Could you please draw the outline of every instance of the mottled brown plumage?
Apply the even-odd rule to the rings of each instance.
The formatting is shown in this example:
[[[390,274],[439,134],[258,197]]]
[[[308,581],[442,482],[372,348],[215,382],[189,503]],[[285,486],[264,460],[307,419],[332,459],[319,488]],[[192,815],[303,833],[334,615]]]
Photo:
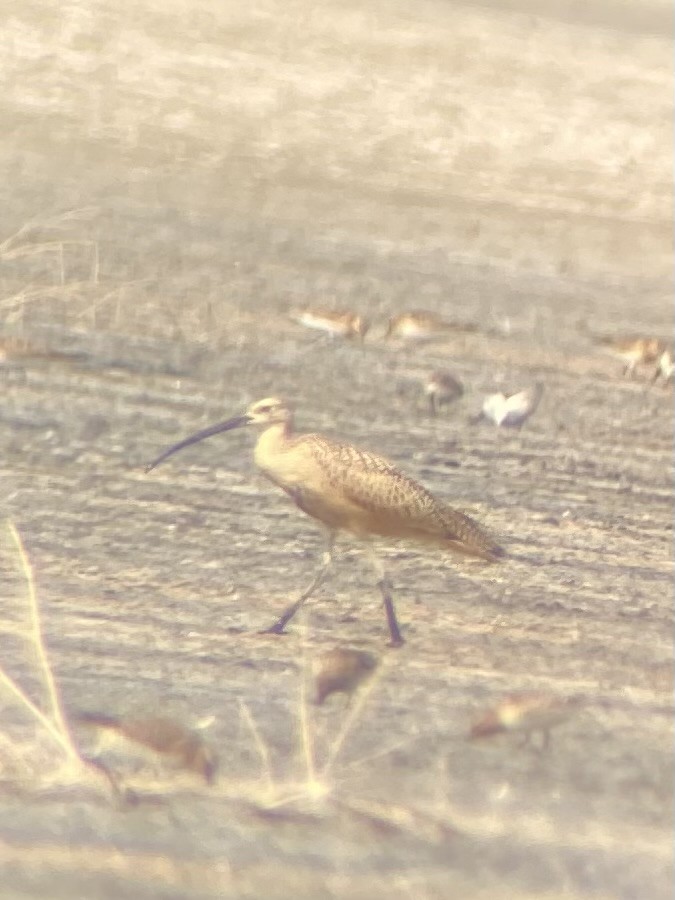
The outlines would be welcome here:
[[[351,445],[331,441],[318,434],[290,436],[283,426],[272,425],[261,435],[255,450],[255,461],[263,473],[292,497],[298,507],[333,530],[346,530],[361,538],[375,535],[395,539],[409,539],[438,544],[461,554],[492,560],[501,555],[501,550],[480,526],[467,516],[436,499],[428,490],[381,457]]]
[[[362,682],[374,673],[378,663],[377,659],[372,653],[351,648],[338,647],[321,654],[315,661],[315,678],[316,690],[315,703],[320,706],[329,695],[340,692],[351,695]]]
[[[153,468],[170,455],[191,444],[220,432],[251,424],[265,425],[254,450],[255,465],[273,482],[285,491],[301,510],[324,524],[332,537],[335,532],[344,530],[364,539],[376,536],[392,539],[409,539],[438,545],[453,552],[493,562],[504,554],[502,549],[474,520],[437,499],[424,487],[403,473],[386,459],[348,444],[335,442],[317,434],[294,435],[292,414],[284,402],[274,398],[267,398],[251,405],[245,414],[206,429],[171,447],[147,468]],[[402,641],[393,610],[388,579],[381,572],[379,582],[383,597],[393,643],[398,645]],[[274,626],[273,630],[280,632],[304,601],[322,580],[321,574],[300,599]]]

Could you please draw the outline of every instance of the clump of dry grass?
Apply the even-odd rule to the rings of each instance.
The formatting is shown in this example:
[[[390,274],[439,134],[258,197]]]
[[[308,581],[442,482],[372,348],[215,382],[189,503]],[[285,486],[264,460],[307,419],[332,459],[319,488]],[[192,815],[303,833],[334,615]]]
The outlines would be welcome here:
[[[250,734],[260,761],[260,777],[256,784],[244,784],[235,777],[224,787],[237,795],[244,786],[248,800],[269,811],[297,804],[323,802],[334,794],[336,783],[333,772],[338,757],[349,735],[362,718],[373,693],[387,669],[386,664],[380,666],[346,706],[337,702],[326,715],[324,710],[322,727],[317,724],[317,708],[313,698],[316,691],[313,681],[314,667],[309,657],[305,638],[303,674],[300,680],[300,692],[297,709],[298,754],[300,759],[300,770],[279,780],[275,779],[271,752],[248,705],[241,699],[239,705],[241,718]],[[331,736],[328,731],[337,719],[337,731]],[[303,625],[302,630],[306,637],[307,629]]]
[[[4,668],[0,665],[0,685],[36,724],[37,730],[33,740],[26,742],[15,741],[6,732],[3,737],[9,751],[8,755],[3,754],[9,773],[33,774],[35,778],[48,779],[57,773],[68,779],[82,777],[86,764],[74,742],[67,723],[45,645],[33,570],[18,530],[12,521],[7,520],[7,531],[14,546],[26,586],[27,602],[29,617],[29,633],[25,636],[35,655],[37,672],[43,685],[47,703],[47,712],[42,709]]]
[[[117,797],[126,800],[136,800],[137,793],[122,788],[120,776],[100,760],[83,755],[74,740],[63,707],[45,644],[33,569],[19,532],[14,523],[7,520],[7,531],[14,547],[26,588],[26,603],[28,614],[28,629],[26,634],[12,624],[8,629],[26,639],[36,662],[37,674],[44,689],[45,707],[30,696],[4,667],[0,665],[0,690],[4,689],[12,701],[32,719],[36,727],[28,739],[17,726],[16,735],[8,731],[0,735],[1,760],[0,781],[7,790],[33,790],[55,786],[80,785],[96,773],[104,778]]]
[[[455,831],[444,819],[395,803],[381,803],[347,793],[342,788],[337,764],[347,740],[359,723],[367,723],[366,708],[392,659],[388,656],[347,705],[336,700],[319,711],[312,701],[313,670],[305,641],[305,662],[297,711],[298,752],[301,763],[299,771],[287,771],[282,778],[275,778],[273,754],[246,702],[240,701],[240,715],[250,734],[260,760],[260,777],[251,779],[231,770],[209,789],[219,798],[262,818],[296,819],[334,814],[348,815],[378,831],[410,830],[431,840],[444,840]],[[33,569],[18,530],[12,520],[5,523],[25,583],[29,628],[24,636],[35,656],[37,672],[44,689],[45,707],[28,694],[4,667],[0,666],[0,686],[36,726],[30,738],[7,731],[0,735],[1,759],[0,782],[6,790],[31,791],[78,786],[93,778],[104,777],[117,798],[129,802],[150,802],[197,789],[192,777],[189,789],[176,772],[151,774],[144,768],[132,787],[101,760],[82,755],[71,734],[45,644]],[[402,745],[398,741],[394,747],[384,747],[374,755],[350,761],[350,768],[383,756]]]
[[[63,247],[67,245],[83,245],[89,247],[96,243],[89,240],[75,240],[67,238],[61,240],[37,241],[37,235],[42,232],[49,231],[59,231],[67,228],[74,222],[90,221],[98,212],[98,207],[89,206],[70,210],[51,217],[31,219],[15,232],[0,243],[0,260],[7,261],[21,257],[30,256],[44,252],[51,252],[56,248]],[[98,281],[98,268],[92,268],[92,280]],[[98,246],[93,260],[98,261]]]
[[[379,833],[408,832],[432,842],[445,841],[458,833],[447,816],[413,808],[408,804],[366,797],[348,788],[348,778],[354,768],[370,763],[414,742],[418,737],[397,740],[369,755],[353,759],[341,769],[338,764],[350,736],[359,725],[368,726],[368,707],[395,659],[393,655],[386,655],[371,676],[345,705],[337,697],[329,710],[322,706],[320,712],[312,701],[313,687],[312,681],[313,667],[309,659],[305,642],[304,674],[301,679],[297,715],[299,770],[275,779],[272,754],[247,704],[240,700],[240,715],[250,733],[260,761],[260,776],[256,782],[244,781],[235,777],[220,782],[220,790],[232,800],[265,819],[299,821],[333,815],[345,816]]]
[[[119,327],[128,321],[130,311],[136,304],[130,288],[141,286],[152,280],[147,278],[110,282],[101,278],[101,257],[99,241],[85,235],[100,210],[95,206],[86,206],[50,216],[36,216],[0,242],[0,262],[5,264],[3,281],[0,285],[0,309],[4,325],[23,327],[44,317],[52,326],[57,320],[77,326],[84,324],[92,328]]]
[[[82,207],[56,215],[31,219],[0,243],[0,262],[7,263],[20,262],[25,264],[25,275],[30,281],[0,301],[0,308],[4,313],[3,319],[7,324],[24,323],[28,309],[43,300],[56,299],[67,302],[83,295],[99,284],[100,272],[100,257],[98,241],[88,238],[76,237],[68,233],[72,225],[90,221],[98,211],[96,207]],[[37,275],[41,282],[47,274],[47,283],[34,284]],[[84,278],[83,262],[87,262],[88,272]],[[70,273],[76,269],[79,277],[71,278]],[[40,270],[46,264],[45,271]]]

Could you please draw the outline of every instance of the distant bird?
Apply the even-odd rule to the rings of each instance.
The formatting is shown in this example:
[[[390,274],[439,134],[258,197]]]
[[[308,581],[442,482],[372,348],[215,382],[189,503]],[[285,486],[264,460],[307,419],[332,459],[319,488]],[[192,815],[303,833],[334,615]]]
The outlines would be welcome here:
[[[377,658],[369,652],[348,648],[338,647],[321,654],[315,661],[315,676],[316,692],[315,703],[320,706],[327,697],[334,693],[340,692],[351,695],[362,682],[373,674],[378,664]]]
[[[120,716],[97,712],[82,712],[75,715],[75,721],[91,726],[117,733],[133,744],[137,744],[171,760],[178,767],[195,772],[203,777],[207,783],[212,783],[217,769],[217,756],[199,734],[164,716]]]
[[[655,364],[667,349],[663,341],[656,338],[631,336],[618,338],[610,337],[601,337],[598,342],[612,355],[624,361],[625,365],[623,371],[624,377],[632,377],[638,366],[643,365]]]
[[[660,377],[665,382],[672,381],[675,370],[675,366],[673,358],[673,350],[668,348],[663,350],[656,362],[655,370],[652,379],[652,383],[657,381]]]
[[[485,418],[498,426],[507,427],[517,427],[523,424],[535,411],[543,393],[543,386],[539,383],[532,387],[508,397],[502,393],[496,393],[488,396],[485,400],[479,418]]]
[[[40,348],[28,341],[21,338],[10,336],[0,336],[0,363],[7,362],[17,359],[50,360],[77,361],[86,358],[86,354],[79,352],[70,352]]]
[[[147,472],[181,449],[216,434],[244,426],[255,425],[264,427],[255,447],[254,460],[259,469],[274,483],[287,493],[302,511],[320,521],[327,528],[328,544],[322,568],[309,586],[268,631],[281,634],[300,607],[324,580],[331,564],[335,533],[343,529],[364,540],[375,536],[416,540],[485,561],[496,561],[505,552],[475,521],[438,500],[425,488],[401,472],[385,459],[349,444],[333,442],[318,434],[294,434],[292,412],[284,402],[275,398],[267,398],[252,404],[245,413],[205,429],[170,447],[147,467]],[[403,643],[396,617],[391,592],[391,584],[380,561],[371,554],[385,608],[392,646],[399,646]]]
[[[437,370],[428,377],[424,383],[424,391],[429,401],[431,414],[436,415],[440,406],[449,404],[463,396],[464,390],[462,383],[450,373],[442,370]]]
[[[524,735],[524,742],[528,742],[533,732],[541,732],[543,736],[543,749],[549,745],[551,728],[565,721],[579,705],[580,699],[575,697],[569,698],[555,696],[547,693],[530,691],[508,695],[496,706],[487,712],[472,725],[469,736],[472,740],[492,737],[500,733],[515,732]]]
[[[410,343],[427,341],[453,334],[476,332],[477,327],[469,323],[460,323],[449,321],[434,313],[426,311],[411,311],[394,316],[390,318],[385,336],[386,339],[397,340]]]
[[[329,310],[318,308],[291,312],[290,317],[299,324],[312,329],[322,331],[334,337],[363,340],[369,328],[369,322],[360,315],[352,311],[344,310]]]

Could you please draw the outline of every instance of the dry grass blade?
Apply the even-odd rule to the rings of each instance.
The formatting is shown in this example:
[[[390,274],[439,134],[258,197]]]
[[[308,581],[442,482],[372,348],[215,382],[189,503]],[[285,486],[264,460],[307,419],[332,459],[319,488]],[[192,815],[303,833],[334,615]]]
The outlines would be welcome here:
[[[77,295],[80,290],[84,291],[92,288],[92,283],[88,281],[78,281],[63,285],[50,285],[28,286],[15,294],[3,299],[0,303],[0,308],[5,310],[22,309],[25,304],[30,301],[38,301],[46,297],[54,295],[61,299],[65,299],[70,296]]]
[[[17,550],[27,588],[29,609],[32,632],[32,641],[39,663],[51,706],[51,718],[43,713],[4,670],[0,669],[0,679],[49,733],[71,760],[81,762],[81,757],[73,742],[61,705],[55,681],[47,656],[42,630],[33,571],[18,530],[11,520],[7,520],[7,528]]]
[[[86,308],[74,314],[74,321],[76,322],[88,317],[93,319],[96,313],[106,306],[117,300],[118,308],[123,298],[123,292],[129,288],[152,283],[155,280],[151,278],[141,278],[120,283],[99,297],[94,299]],[[92,282],[98,283],[98,273],[96,276],[92,275]],[[98,266],[97,258],[94,265]]]
[[[99,211],[98,207],[88,206],[67,211],[49,218],[42,219],[36,218],[28,221],[20,229],[0,243],[0,256],[4,255],[21,240],[25,238],[33,232],[39,230],[62,228],[73,222],[87,221],[94,217]]]
[[[64,247],[85,247],[92,248],[97,243],[90,240],[65,239],[67,240],[49,241],[38,243],[31,243],[22,245],[4,252],[0,251],[0,256],[3,260],[8,261],[36,255],[45,252],[55,252],[62,253]]]
[[[239,705],[242,716],[253,736],[254,742],[260,756],[263,769],[264,776],[270,796],[276,795],[276,787],[272,773],[269,751],[261,736],[256,723],[248,707],[244,701],[240,700]]]
[[[328,757],[321,773],[322,778],[326,778],[334,765],[347,737],[355,724],[361,716],[363,710],[373,690],[386,671],[387,667],[386,662],[383,662],[368,683],[362,687],[343,722],[339,732],[332,743]]]
[[[440,843],[457,836],[459,832],[457,828],[444,819],[409,807],[392,804],[384,804],[350,798],[346,800],[342,799],[335,801],[337,806],[368,824],[376,830],[386,833],[406,832],[420,838]]]

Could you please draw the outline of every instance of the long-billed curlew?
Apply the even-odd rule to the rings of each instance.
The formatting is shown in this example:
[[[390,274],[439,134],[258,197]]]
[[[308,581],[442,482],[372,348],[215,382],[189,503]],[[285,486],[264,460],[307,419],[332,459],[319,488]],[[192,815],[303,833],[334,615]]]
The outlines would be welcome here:
[[[280,399],[268,398],[252,404],[245,413],[197,432],[169,448],[147,467],[149,471],[179,450],[216,434],[249,425],[264,427],[255,447],[254,456],[256,465],[270,480],[285,491],[302,511],[323,523],[328,533],[328,546],[322,567],[309,586],[268,631],[280,633],[302,605],[324,580],[332,561],[332,551],[336,532],[345,530],[364,540],[376,536],[398,539],[410,539],[438,545],[448,550],[493,562],[503,555],[503,550],[475,521],[438,500],[425,488],[401,472],[386,459],[348,444],[333,442],[318,434],[294,434],[292,410]],[[403,644],[396,617],[391,592],[391,584],[380,561],[372,555],[385,608],[392,646]]]

